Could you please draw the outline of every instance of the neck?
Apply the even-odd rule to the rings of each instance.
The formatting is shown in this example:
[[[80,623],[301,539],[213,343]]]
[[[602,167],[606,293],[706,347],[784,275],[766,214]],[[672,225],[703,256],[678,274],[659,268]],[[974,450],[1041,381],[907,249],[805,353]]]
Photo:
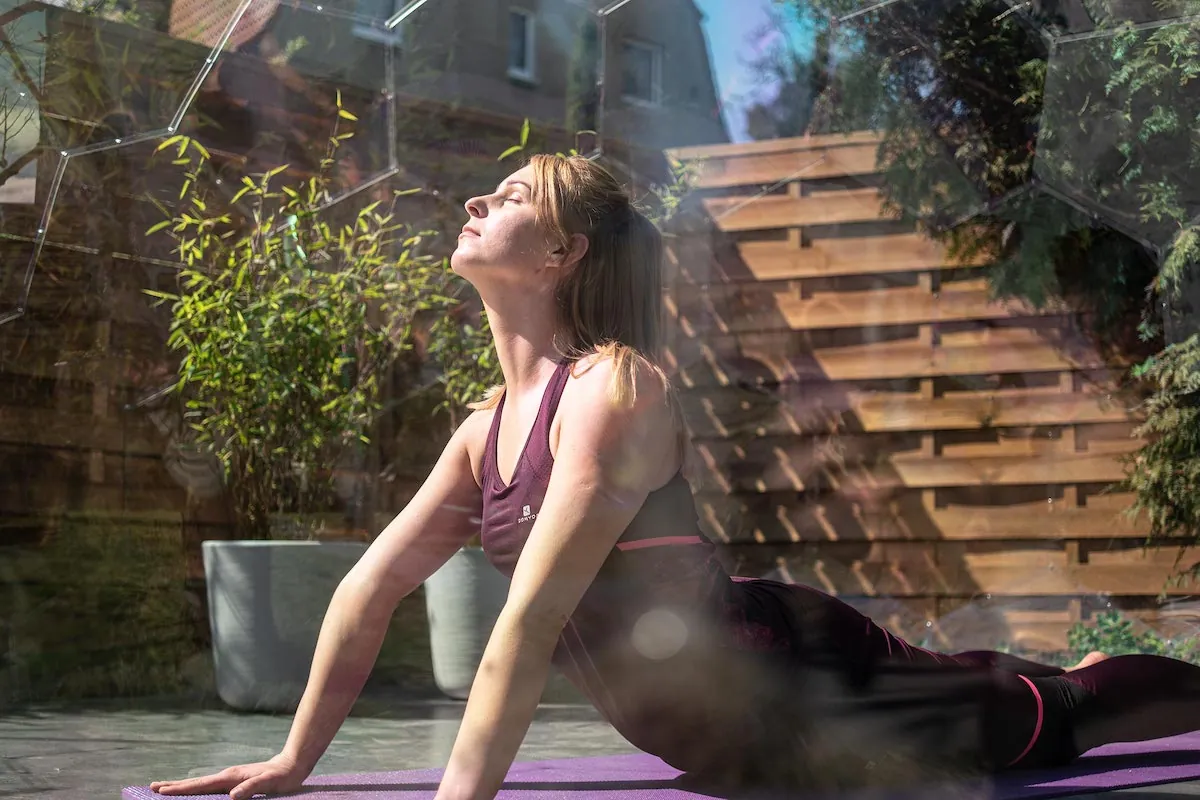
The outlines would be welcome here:
[[[555,309],[552,294],[537,298],[535,303],[528,295],[521,297],[506,297],[502,292],[484,301],[506,388],[510,394],[520,395],[541,385],[546,378],[547,373],[561,357],[554,344]]]

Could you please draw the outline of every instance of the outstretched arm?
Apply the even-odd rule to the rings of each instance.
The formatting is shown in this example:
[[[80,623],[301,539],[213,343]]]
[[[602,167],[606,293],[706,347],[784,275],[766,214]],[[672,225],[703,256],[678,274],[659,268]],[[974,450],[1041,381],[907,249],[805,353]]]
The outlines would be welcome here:
[[[466,420],[454,434],[426,482],[401,513],[384,530],[337,588],[322,624],[306,688],[283,750],[268,762],[231,767],[217,774],[177,781],[152,782],[151,789],[165,796],[229,792],[233,800],[245,800],[257,793],[271,794],[296,790],[314,768],[350,712],[376,660],[391,617],[400,600],[419,585],[479,530],[481,497],[471,466],[471,446],[486,434],[487,415],[476,414]]]
[[[308,771],[313,768],[348,715],[374,665],[397,605],[443,564],[480,529],[481,495],[471,467],[470,446],[486,436],[486,414],[473,414],[459,427],[423,485],[402,511],[381,533],[340,585],[323,624],[308,683],[284,750]]]
[[[657,479],[677,457],[675,427],[663,386],[648,369],[639,377],[637,399],[631,408],[614,407],[607,396],[612,363],[604,359],[567,385],[559,415],[560,433],[547,495],[514,572],[507,601],[485,649],[437,800],[490,800],[500,788],[529,727],[545,687],[556,639],[618,540],[638,512]]]

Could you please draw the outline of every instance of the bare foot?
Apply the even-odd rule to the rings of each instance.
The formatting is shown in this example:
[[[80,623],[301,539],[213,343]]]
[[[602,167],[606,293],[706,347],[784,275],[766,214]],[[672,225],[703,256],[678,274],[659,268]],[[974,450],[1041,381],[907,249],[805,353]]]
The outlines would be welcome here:
[[[1108,659],[1110,656],[1098,651],[1094,651],[1089,653],[1077,664],[1071,667],[1066,668],[1065,671],[1068,672],[1088,667]]]

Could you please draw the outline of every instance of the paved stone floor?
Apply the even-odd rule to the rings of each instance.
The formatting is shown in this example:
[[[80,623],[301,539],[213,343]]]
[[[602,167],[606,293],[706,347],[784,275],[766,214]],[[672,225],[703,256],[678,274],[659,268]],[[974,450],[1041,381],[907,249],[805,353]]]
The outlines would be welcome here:
[[[236,714],[208,702],[126,705],[110,704],[68,708],[36,707],[0,716],[0,797],[39,800],[117,800],[124,785],[203,774],[234,764],[264,759],[274,754],[287,735],[289,716]],[[460,719],[462,704],[432,700],[386,702],[373,700],[362,705],[347,722],[316,771],[320,774],[445,765]],[[547,705],[541,709],[519,756],[523,760],[624,753],[632,750],[589,706]],[[1167,800],[1200,797],[1200,782],[1113,792],[1107,800]]]
[[[38,707],[0,717],[0,798],[30,798],[34,800],[119,799],[122,786],[209,773],[229,765],[262,760],[276,753],[286,737],[291,717],[234,713],[218,708],[121,707],[111,704],[84,708]],[[459,724],[462,704],[422,701],[359,709],[346,723],[317,769],[320,774],[440,766],[445,765]],[[541,709],[519,756],[524,760],[631,752],[631,748],[590,708],[578,706],[546,706]]]

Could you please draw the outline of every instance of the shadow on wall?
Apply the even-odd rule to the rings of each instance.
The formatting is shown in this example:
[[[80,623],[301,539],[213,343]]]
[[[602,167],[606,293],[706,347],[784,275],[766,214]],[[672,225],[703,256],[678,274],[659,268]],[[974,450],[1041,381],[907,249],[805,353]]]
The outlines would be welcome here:
[[[991,301],[980,262],[956,264],[935,243],[881,213],[872,141],[864,134],[795,140],[797,149],[814,151],[832,165],[856,160],[855,149],[871,148],[871,161],[850,174],[824,176],[760,191],[768,172],[810,158],[771,142],[772,156],[756,156],[754,144],[684,151],[702,165],[699,180],[672,232],[668,305],[674,317],[671,348],[694,448],[698,511],[739,573],[808,584],[841,597],[899,633],[938,649],[1013,648],[1031,651],[1062,651],[1071,622],[1107,609],[1111,595],[1136,595],[1128,605],[1146,612],[1169,572],[1160,561],[1141,565],[1134,580],[1118,580],[1110,564],[1132,559],[1137,527],[1119,520],[1124,497],[1106,497],[1103,490],[1122,475],[1118,457],[1133,448],[1131,414],[1111,390],[1113,371],[1077,328],[1066,308],[1041,311]]]

